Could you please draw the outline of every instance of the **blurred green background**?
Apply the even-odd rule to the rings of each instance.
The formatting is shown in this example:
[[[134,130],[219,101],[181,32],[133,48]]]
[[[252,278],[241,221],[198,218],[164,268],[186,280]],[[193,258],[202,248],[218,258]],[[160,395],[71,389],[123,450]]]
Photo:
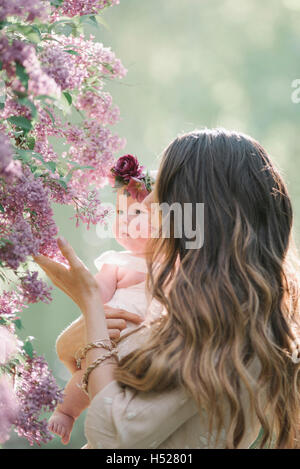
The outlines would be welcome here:
[[[299,248],[300,221],[299,152],[300,106],[291,102],[292,81],[300,77],[300,0],[184,0],[120,0],[120,5],[102,12],[108,27],[86,29],[96,36],[96,40],[110,46],[128,70],[127,77],[119,82],[107,82],[107,87],[121,111],[122,121],[114,127],[116,132],[127,139],[127,147],[119,154],[134,153],[143,164],[152,169],[158,167],[158,159],[166,145],[179,133],[201,127],[213,127],[220,126],[245,132],[260,141],[281,171],[293,202],[295,217],[295,238]],[[36,304],[24,311],[23,320],[25,328],[22,336],[33,335],[36,350],[47,358],[60,386],[64,386],[70,375],[56,357],[55,340],[59,333],[80,314],[78,308],[62,293],[55,288],[53,295],[54,300],[50,305]],[[113,239],[100,239],[93,225],[88,232],[85,225],[76,229],[72,211],[69,207],[54,206],[55,218],[61,234],[66,237],[92,272],[97,273],[93,260],[106,249],[121,249]],[[79,448],[84,445],[83,414],[75,425],[69,446],[62,445],[58,437],[41,448]],[[30,448],[26,441],[18,438],[13,431],[12,436],[4,448]],[[101,191],[103,202],[113,202],[114,198],[109,187]]]

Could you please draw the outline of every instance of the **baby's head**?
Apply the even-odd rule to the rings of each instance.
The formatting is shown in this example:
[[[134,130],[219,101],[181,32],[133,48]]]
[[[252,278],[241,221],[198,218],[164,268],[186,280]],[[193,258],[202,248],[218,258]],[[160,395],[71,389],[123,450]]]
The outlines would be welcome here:
[[[151,235],[150,215],[148,209],[143,203],[144,198],[151,192],[153,185],[155,181],[156,171],[145,172],[144,167],[140,166],[136,158],[131,155],[125,155],[117,160],[116,165],[112,168],[109,177],[110,182],[113,187],[117,189],[116,214],[115,222],[113,226],[113,231],[117,242],[122,246],[134,253],[145,254],[147,242]]]
[[[146,207],[142,202],[138,202],[135,198],[128,194],[124,189],[120,188],[117,192],[116,211],[116,215],[115,222],[113,226],[113,231],[117,242],[128,250],[141,253],[145,251],[146,245],[150,235],[149,215]]]

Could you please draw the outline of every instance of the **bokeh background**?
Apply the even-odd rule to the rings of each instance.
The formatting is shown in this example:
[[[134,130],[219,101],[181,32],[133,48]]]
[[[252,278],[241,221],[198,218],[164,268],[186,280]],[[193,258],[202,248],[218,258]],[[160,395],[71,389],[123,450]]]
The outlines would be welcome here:
[[[293,202],[295,215],[294,236],[300,248],[300,166],[299,155],[300,133],[300,105],[292,102],[292,82],[300,76],[300,0],[178,0],[120,0],[120,5],[104,11],[102,16],[108,27],[86,29],[100,42],[112,48],[128,70],[127,77],[119,82],[107,82],[107,88],[120,108],[122,119],[115,127],[116,132],[127,139],[127,146],[119,155],[129,153],[137,155],[141,163],[152,169],[157,168],[162,151],[177,134],[195,128],[220,126],[245,132],[260,141],[281,171]],[[80,314],[78,308],[56,288],[53,292],[53,302],[49,305],[37,304],[25,310],[22,318],[24,326],[23,337],[33,335],[35,349],[48,360],[60,386],[64,387],[70,375],[57,358],[55,351],[55,340],[59,333]],[[66,237],[92,272],[97,273],[93,260],[106,249],[123,249],[112,239],[101,239],[95,226],[87,230],[86,225],[75,228],[72,209],[54,205],[55,218],[61,234]],[[84,413],[76,423],[68,446],[62,445],[58,436],[50,443],[41,447],[62,449],[79,448],[84,445]],[[14,432],[4,448],[31,448],[25,440],[19,439]],[[113,191],[108,187],[101,190],[102,202],[114,202]]]

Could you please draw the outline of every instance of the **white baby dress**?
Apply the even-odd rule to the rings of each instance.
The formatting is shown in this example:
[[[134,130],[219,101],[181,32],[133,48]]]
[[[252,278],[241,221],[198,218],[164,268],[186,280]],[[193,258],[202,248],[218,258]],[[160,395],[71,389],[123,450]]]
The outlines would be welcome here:
[[[123,288],[118,288],[111,299],[106,305],[116,308],[120,308],[139,315],[144,319],[160,314],[162,310],[162,306],[155,300],[150,298],[150,297],[146,290],[146,279],[143,282]],[[99,271],[104,264],[113,264],[128,269],[140,272],[147,273],[147,264],[144,258],[135,256],[129,251],[117,251],[111,250],[105,252],[95,259],[94,263]],[[128,333],[129,330],[137,327],[137,324],[127,320],[127,327],[121,331],[120,337]]]

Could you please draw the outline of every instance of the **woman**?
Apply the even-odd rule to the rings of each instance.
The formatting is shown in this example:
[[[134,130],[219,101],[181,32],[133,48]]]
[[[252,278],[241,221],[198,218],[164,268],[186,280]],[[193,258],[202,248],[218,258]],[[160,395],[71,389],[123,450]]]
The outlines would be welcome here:
[[[164,150],[154,190],[144,201],[149,208],[152,202],[171,204],[204,203],[204,244],[197,249],[187,249],[185,231],[181,237],[173,236],[179,222],[171,217],[171,237],[152,238],[147,261],[149,265],[148,286],[154,298],[163,304],[166,313],[144,326],[144,322],[118,344],[120,361],[111,355],[94,368],[108,350],[93,347],[86,355],[87,367],[94,363],[88,378],[87,387],[91,403],[86,417],[85,429],[89,448],[249,448],[262,426],[263,435],[260,447],[291,448],[299,447],[298,433],[300,404],[299,385],[299,360],[297,356],[297,342],[299,335],[298,299],[298,259],[292,244],[291,231],[293,219],[291,203],[282,179],[260,144],[246,135],[221,129],[204,129],[179,136]],[[37,261],[57,286],[67,293],[79,305],[84,317],[86,343],[109,338],[105,317],[95,280],[67,243],[60,243],[61,250],[70,263],[70,270],[42,256],[37,256]]]

